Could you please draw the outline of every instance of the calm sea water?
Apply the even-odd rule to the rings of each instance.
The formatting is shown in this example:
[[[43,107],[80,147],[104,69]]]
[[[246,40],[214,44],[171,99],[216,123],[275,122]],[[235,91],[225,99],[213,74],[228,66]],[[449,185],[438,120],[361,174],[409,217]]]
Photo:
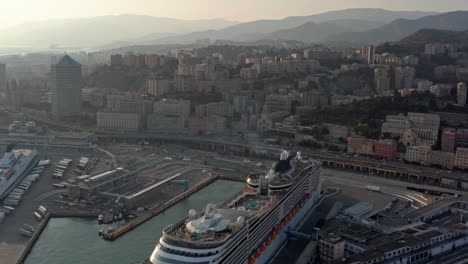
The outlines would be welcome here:
[[[201,211],[208,202],[221,202],[238,192],[244,187],[245,183],[218,180],[152,219],[114,241],[110,242],[102,239],[97,235],[102,226],[98,225],[96,220],[91,220],[75,218],[61,218],[51,219],[26,260],[25,264],[57,264],[61,263],[74,264],[128,264],[146,259],[151,253],[164,228],[187,215],[189,210],[193,208]]]

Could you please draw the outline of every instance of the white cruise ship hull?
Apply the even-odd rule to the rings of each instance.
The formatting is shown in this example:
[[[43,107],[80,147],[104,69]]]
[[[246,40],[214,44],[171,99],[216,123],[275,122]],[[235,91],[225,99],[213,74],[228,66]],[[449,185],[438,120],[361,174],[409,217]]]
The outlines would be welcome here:
[[[281,234],[277,236],[267,248],[261,255],[254,263],[257,264],[266,264],[272,261],[275,256],[283,245],[287,242],[287,236],[285,231],[290,230],[295,230],[298,226],[301,221],[314,206],[316,203],[318,195],[314,195],[310,197],[301,209],[287,225],[281,230]]]

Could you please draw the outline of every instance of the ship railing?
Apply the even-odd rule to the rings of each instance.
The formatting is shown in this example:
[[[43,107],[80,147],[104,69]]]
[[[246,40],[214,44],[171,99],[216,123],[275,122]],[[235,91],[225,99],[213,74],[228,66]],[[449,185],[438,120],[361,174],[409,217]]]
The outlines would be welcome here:
[[[242,191],[244,190],[240,191],[236,193],[230,197],[220,204],[221,205],[228,205],[238,201],[240,199],[244,196],[244,191]]]
[[[222,240],[213,241],[209,241],[210,237],[203,238],[199,240],[189,240],[178,237],[175,236],[168,233],[164,230],[163,233],[163,241],[168,244],[179,247],[194,249],[208,249],[222,247],[220,246],[224,245],[231,235],[227,234]]]

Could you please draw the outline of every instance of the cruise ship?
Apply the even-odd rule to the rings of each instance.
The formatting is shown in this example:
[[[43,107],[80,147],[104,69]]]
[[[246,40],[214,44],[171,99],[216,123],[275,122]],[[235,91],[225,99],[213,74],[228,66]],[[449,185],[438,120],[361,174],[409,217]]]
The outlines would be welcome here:
[[[0,161],[0,201],[4,198],[20,183],[36,164],[38,159],[38,154],[36,150],[24,149],[20,149],[14,150],[14,149],[5,153]]]
[[[202,212],[197,212],[193,209],[189,211],[186,218],[164,229],[161,237],[154,250],[146,263],[159,264],[211,264],[215,263],[230,264],[257,264],[269,263],[287,239],[285,231],[289,229],[294,230],[305,216],[317,202],[320,196],[320,163],[306,158],[299,153],[292,154],[283,150],[278,161],[266,173],[254,173],[247,176],[245,189],[227,201],[221,204],[208,204]]]

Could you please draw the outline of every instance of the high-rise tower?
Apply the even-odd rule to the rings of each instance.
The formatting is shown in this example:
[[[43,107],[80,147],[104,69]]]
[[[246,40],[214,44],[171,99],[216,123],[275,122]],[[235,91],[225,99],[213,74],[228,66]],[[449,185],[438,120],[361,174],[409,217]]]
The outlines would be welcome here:
[[[52,114],[55,119],[65,119],[79,116],[81,111],[81,95],[82,81],[81,77],[82,69],[80,64],[67,55],[66,55],[56,64],[51,66],[50,81],[50,89],[52,93]]]

